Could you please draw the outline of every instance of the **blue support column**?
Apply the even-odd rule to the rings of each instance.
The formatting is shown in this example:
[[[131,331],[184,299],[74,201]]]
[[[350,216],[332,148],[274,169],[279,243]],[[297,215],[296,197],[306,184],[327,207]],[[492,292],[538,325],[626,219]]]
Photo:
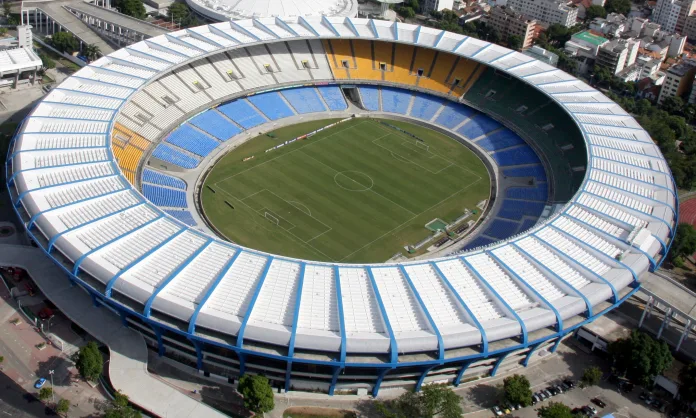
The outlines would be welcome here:
[[[512,351],[508,351],[500,356],[496,362],[491,372],[491,377],[494,377],[497,373],[498,370],[500,366],[504,360],[511,352]]]
[[[475,360],[467,360],[462,366],[457,374],[456,378],[454,379],[453,384],[455,387],[459,385],[464,374],[469,367],[474,361]]]
[[[406,271],[402,264],[398,266],[408,285],[411,290],[413,295],[423,311],[432,329],[436,336],[438,343],[438,360],[443,363],[444,360],[444,351],[445,351],[443,339],[439,330],[433,318],[429,312],[426,306],[409,275]]]
[[[421,374],[416,384],[415,388],[415,392],[420,392],[423,382],[427,375],[433,368],[437,366],[438,365],[433,365],[426,367]]]
[[[560,335],[554,344],[549,351],[552,353],[555,353],[562,340],[562,338]]]
[[[245,374],[246,354],[240,353],[239,352],[240,371],[240,377],[244,375]]]
[[[243,320],[237,335],[236,348],[243,348],[243,342],[245,330],[253,310],[255,304],[257,300],[271,265],[275,257],[271,256],[268,259],[268,260],[260,277],[259,282],[255,290],[246,312]]]
[[[128,327],[127,316],[128,315],[124,312],[126,311],[120,311],[120,316],[122,323],[122,324],[124,327]]]
[[[329,396],[333,396],[337,382],[339,376],[341,371],[343,370],[343,367],[335,367],[334,370],[332,377],[331,383],[329,389],[329,393],[328,391]]]
[[[346,337],[345,322],[341,288],[339,270],[335,264],[333,267],[338,309],[339,322],[341,338],[340,357],[340,361],[342,364],[345,363],[346,355]]]
[[[384,305],[371,269],[371,267],[364,267],[369,277],[372,288],[378,303],[379,309],[388,332],[390,340],[390,363],[395,365],[398,361],[398,348],[394,333],[387,315],[386,309]],[[379,379],[378,382],[382,382]]]
[[[98,299],[94,293],[90,293],[90,295],[92,299],[93,306],[98,308],[99,307],[101,306],[100,300]]]
[[[298,324],[304,280],[306,265],[303,261],[300,265],[299,279],[294,311],[291,334],[288,351],[288,357],[291,359],[287,362],[285,380],[285,392],[287,393],[290,387],[290,383],[292,364],[292,359],[294,356],[294,350],[296,334]]]
[[[523,361],[523,366],[527,367],[530,360],[533,355],[538,349],[542,344],[544,342],[540,342],[530,348],[524,360]]]
[[[388,369],[383,369],[379,374],[376,381],[372,391],[372,396],[376,398],[378,395],[379,390],[382,382],[385,376],[391,369],[387,368]]]
[[[158,347],[158,356],[161,357],[163,356],[165,352],[165,348],[163,344],[162,335],[162,331],[160,327],[152,324],[149,324],[155,333],[157,341]]]
[[[196,352],[197,362],[197,370],[203,370],[203,360],[202,347],[202,343],[194,339],[189,339],[189,341],[191,341],[194,346]]]

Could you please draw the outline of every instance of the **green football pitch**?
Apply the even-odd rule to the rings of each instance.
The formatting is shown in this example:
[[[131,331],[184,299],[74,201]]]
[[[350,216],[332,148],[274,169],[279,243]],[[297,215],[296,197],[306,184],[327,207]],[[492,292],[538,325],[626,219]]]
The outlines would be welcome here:
[[[484,164],[472,151],[449,137],[422,126],[394,121],[387,122],[419,137],[421,141],[374,120],[357,118],[269,152],[264,151],[285,141],[327,125],[336,120],[322,120],[293,125],[250,140],[229,153],[218,162],[207,177],[201,194],[202,204],[209,221],[231,241],[249,247],[286,256],[320,261],[351,262],[382,262],[432,233],[424,226],[436,217],[450,223],[482,200],[489,198],[490,180]]]

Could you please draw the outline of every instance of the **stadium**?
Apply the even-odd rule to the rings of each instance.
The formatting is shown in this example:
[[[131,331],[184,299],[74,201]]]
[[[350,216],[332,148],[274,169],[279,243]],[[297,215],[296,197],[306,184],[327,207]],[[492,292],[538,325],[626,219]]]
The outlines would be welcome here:
[[[470,37],[406,24],[349,18],[303,17],[233,21],[203,26],[145,40],[93,62],[52,90],[22,123],[10,147],[5,176],[16,210],[33,241],[102,307],[142,334],[153,349],[205,374],[235,380],[243,373],[264,373],[278,388],[336,393],[363,388],[376,395],[384,387],[419,387],[432,382],[459,383],[521,364],[526,365],[555,350],[562,339],[622,303],[639,289],[641,274],[659,266],[669,248],[678,216],[675,183],[657,146],[632,117],[598,91],[562,71],[520,53]],[[428,234],[423,225],[440,218],[440,225],[457,222],[465,208],[472,221],[459,244],[428,254],[392,256],[399,248]],[[438,206],[450,196],[462,197],[451,206]],[[413,234],[400,233],[402,225],[415,225]]]

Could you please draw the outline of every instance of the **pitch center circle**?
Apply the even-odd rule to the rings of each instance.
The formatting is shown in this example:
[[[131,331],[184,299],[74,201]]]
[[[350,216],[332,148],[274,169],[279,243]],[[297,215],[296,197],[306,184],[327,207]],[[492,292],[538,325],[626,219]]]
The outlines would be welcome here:
[[[342,188],[349,191],[356,191],[358,192],[370,190],[374,185],[373,179],[368,175],[359,171],[348,170],[336,173],[334,177],[334,180],[337,185]]]

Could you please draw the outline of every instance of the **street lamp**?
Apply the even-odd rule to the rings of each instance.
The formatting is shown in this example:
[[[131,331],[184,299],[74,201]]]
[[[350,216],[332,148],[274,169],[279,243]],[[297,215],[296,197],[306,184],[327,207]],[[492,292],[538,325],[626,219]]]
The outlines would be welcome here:
[[[51,386],[52,392],[51,390],[52,396],[52,401],[55,405],[55,394],[53,380],[54,370],[49,370],[49,374],[51,378]]]

